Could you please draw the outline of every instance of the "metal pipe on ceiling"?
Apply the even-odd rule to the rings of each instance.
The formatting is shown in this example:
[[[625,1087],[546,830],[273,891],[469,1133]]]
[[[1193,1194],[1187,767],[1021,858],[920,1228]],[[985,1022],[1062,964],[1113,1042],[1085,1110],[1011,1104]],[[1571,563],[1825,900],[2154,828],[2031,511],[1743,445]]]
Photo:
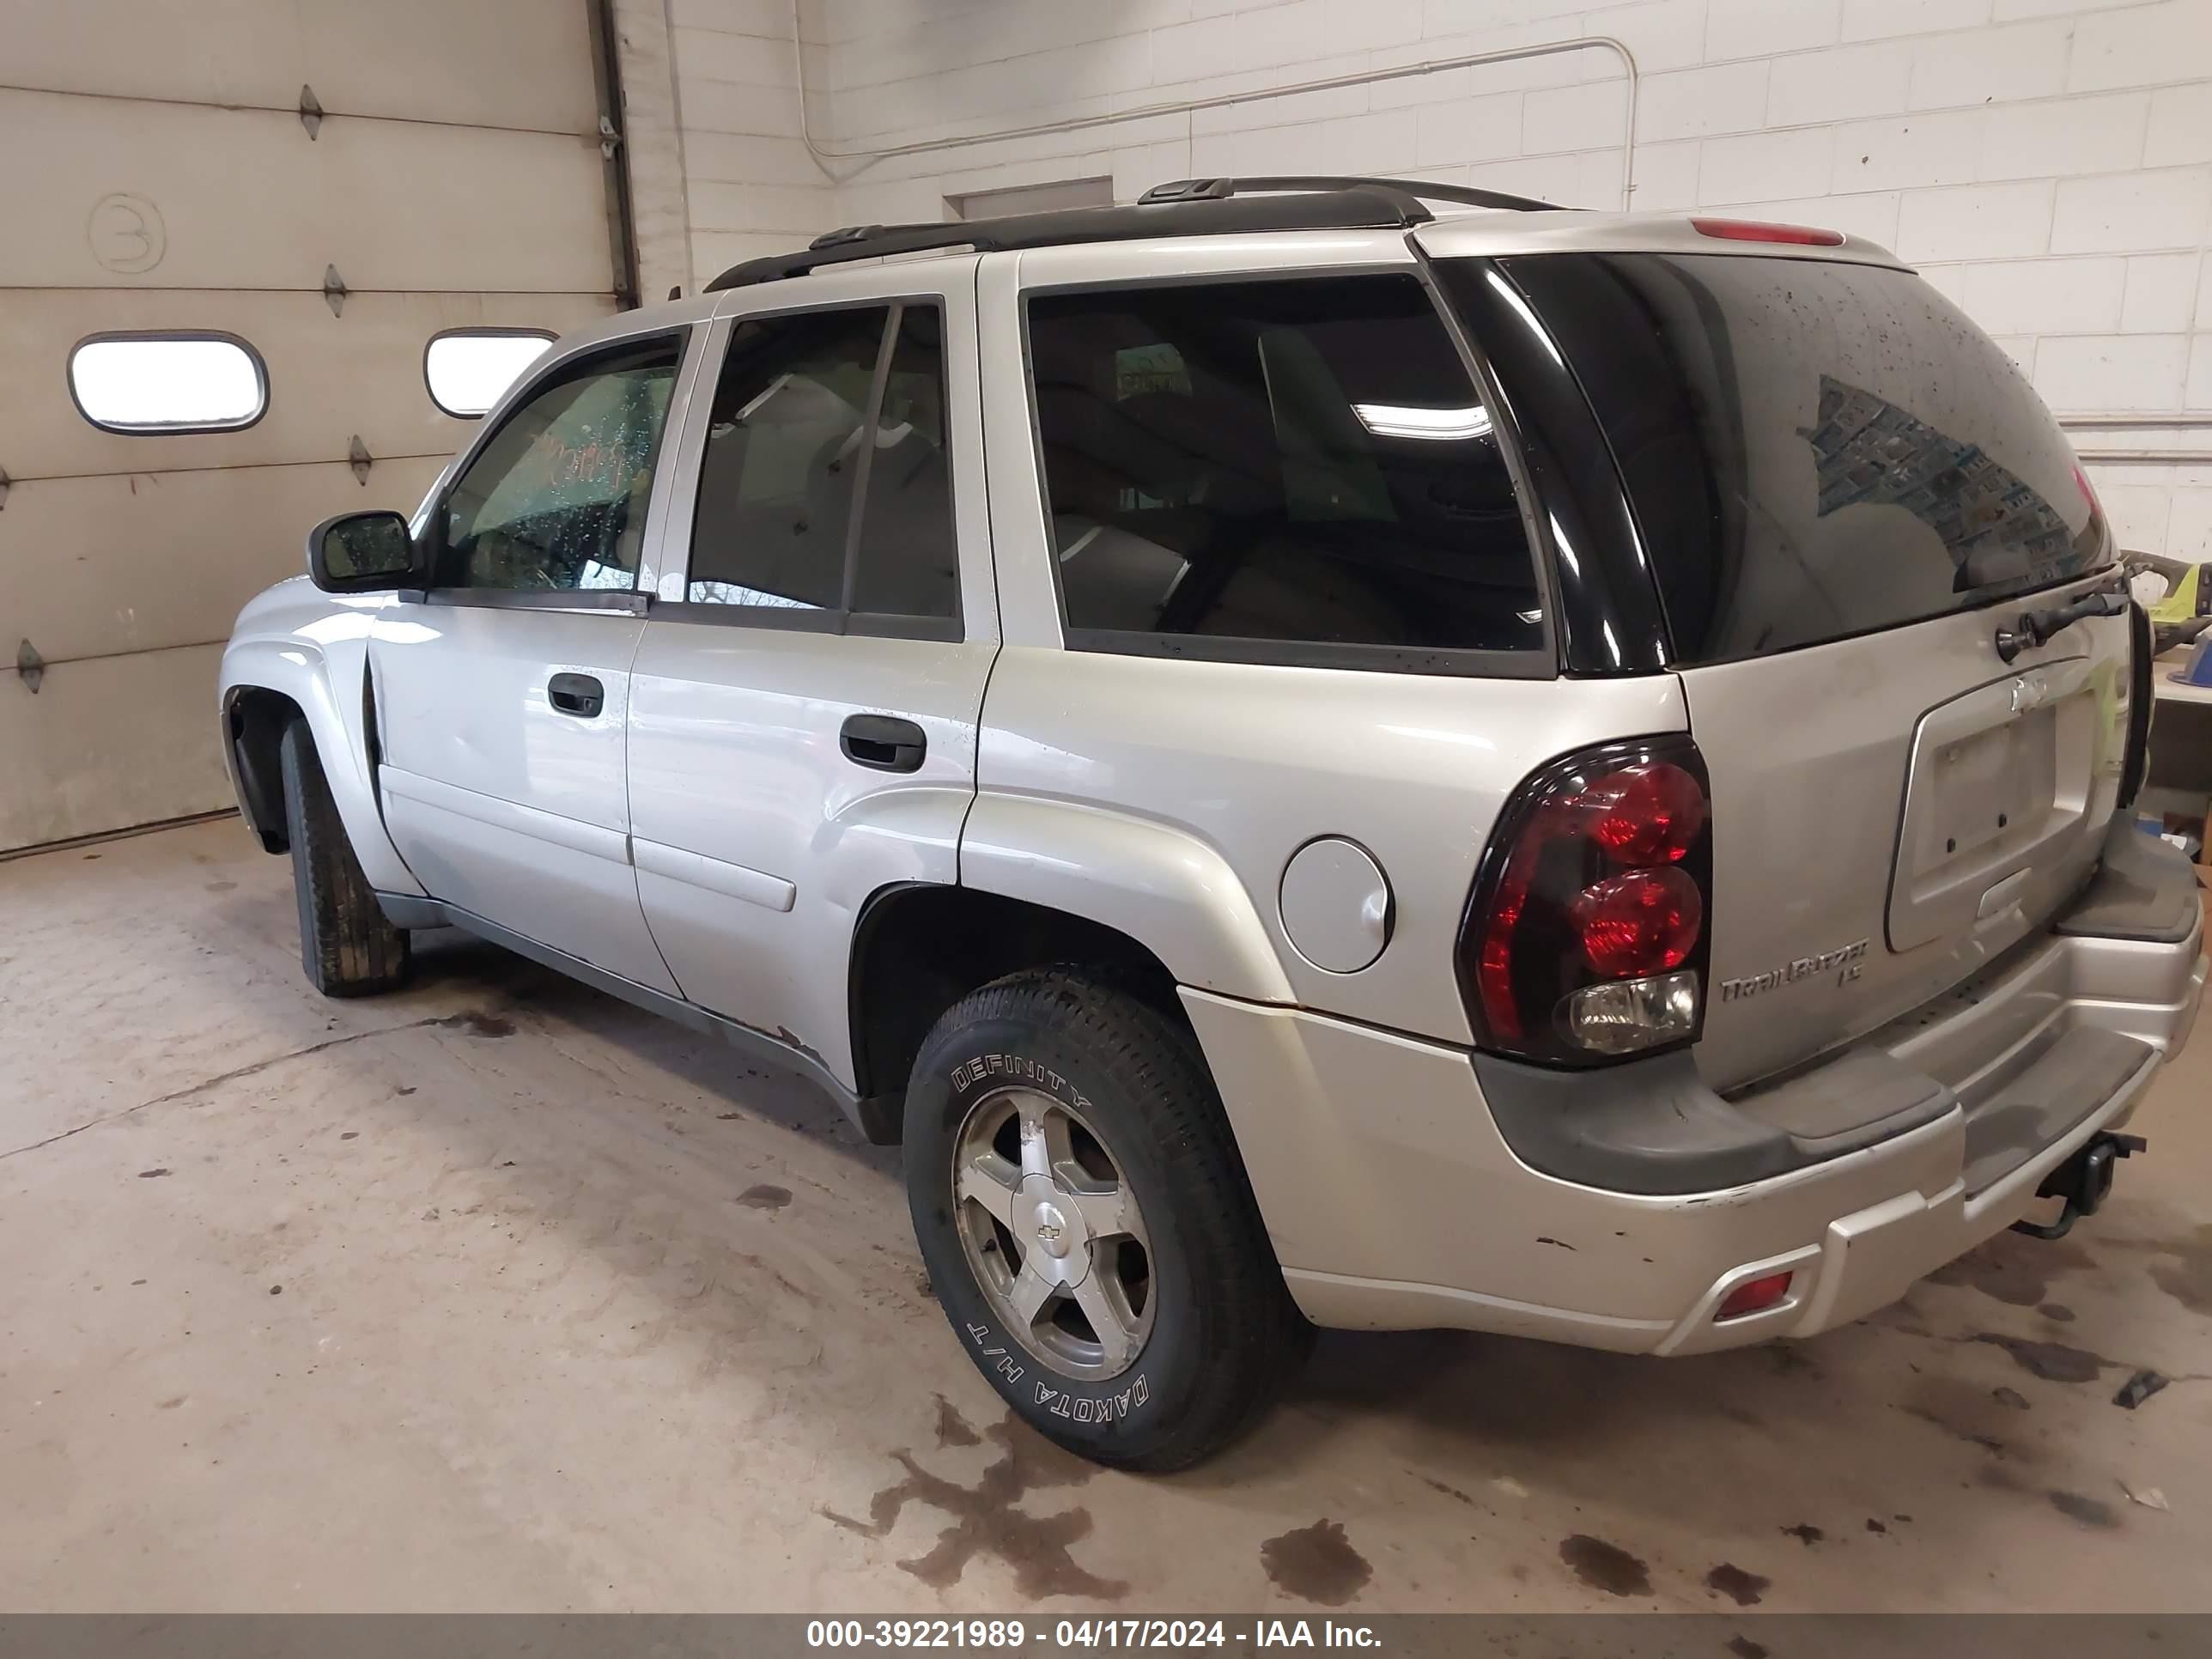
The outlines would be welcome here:
[[[2077,458],[2084,466],[2144,465],[2182,466],[2198,465],[2212,460],[2212,451],[2197,450],[2076,450]]]
[[[2057,417],[2061,427],[2071,433],[2154,431],[2198,431],[2212,427],[2212,411],[2141,411],[2062,414]],[[2082,448],[2077,443],[2076,453],[2084,465],[2199,465],[2212,460],[2212,450],[2201,447],[2185,448]]]
[[[2069,429],[2101,430],[2192,429],[2212,427],[2212,412],[2176,410],[2118,413],[2090,413],[2063,414],[2057,416],[2060,425]]]
[[[981,144],[1039,137],[1239,106],[1282,97],[1385,82],[1447,71],[1592,51],[1609,52],[1620,60],[1625,77],[1625,131],[1622,144],[1622,207],[1626,210],[1632,203],[1635,131],[1639,71],[1628,46],[1611,36],[1589,35],[1551,43],[1460,55],[1190,100],[1163,102],[989,131],[917,141],[875,149],[833,150],[818,143],[812,134],[799,16],[800,0],[793,0],[792,41],[800,117],[800,137],[812,159],[825,174],[840,184],[880,161]],[[848,173],[837,173],[831,162],[860,162]]]
[[[984,132],[937,137],[873,149],[832,149],[817,142],[812,131],[800,23],[800,0],[793,0],[792,40],[802,142],[819,168],[840,184],[880,161],[979,145],[1103,128],[1135,121],[1239,106],[1273,99],[1593,50],[1611,52],[1622,65],[1625,85],[1625,135],[1622,145],[1622,207],[1632,207],[1639,69],[1628,46],[1613,36],[1591,35],[1538,45],[1455,56],[1186,100],[1163,102]],[[2080,431],[2212,428],[2212,412],[2090,413],[2060,416],[2063,427]],[[2190,463],[2208,459],[2203,452],[2134,450],[2084,453],[2084,461],[2113,464]],[[860,165],[841,176],[830,163],[850,161]]]

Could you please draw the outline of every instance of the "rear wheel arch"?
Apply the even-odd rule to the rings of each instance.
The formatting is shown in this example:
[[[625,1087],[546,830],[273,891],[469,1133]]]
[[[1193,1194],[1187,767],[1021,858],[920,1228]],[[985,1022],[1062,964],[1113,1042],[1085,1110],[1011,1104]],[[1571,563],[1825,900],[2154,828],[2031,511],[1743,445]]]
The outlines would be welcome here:
[[[1296,1000],[1279,950],[1246,882],[1218,847],[1185,828],[1151,817],[1063,800],[986,792],[978,794],[962,828],[959,870],[963,884],[1080,916],[1138,940],[1170,968],[1178,983],[1258,1002],[1288,1003]]]
[[[880,1103],[871,1115],[871,1137],[885,1145],[900,1138],[897,1103],[926,1036],[945,1011],[976,989],[1011,974],[1060,964],[1076,964],[1110,978],[1187,1028],[1174,975],[1154,952],[1127,933],[1085,917],[978,889],[939,884],[902,883],[879,889],[864,903],[856,924],[849,969],[848,1005],[857,1091],[865,1102]]]

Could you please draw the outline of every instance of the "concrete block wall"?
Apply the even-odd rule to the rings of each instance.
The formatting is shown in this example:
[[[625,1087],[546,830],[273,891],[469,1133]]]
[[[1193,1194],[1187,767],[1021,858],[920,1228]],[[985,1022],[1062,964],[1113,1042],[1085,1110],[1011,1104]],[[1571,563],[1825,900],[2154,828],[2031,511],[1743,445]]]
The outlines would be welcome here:
[[[741,258],[799,246],[838,222],[834,180],[810,157],[802,141],[792,0],[654,0],[665,6],[682,144],[683,183],[689,202],[690,272],[687,292]],[[809,85],[826,87],[831,76],[809,11],[805,33]]]
[[[1626,106],[1622,65],[1601,50],[1305,93],[1072,133],[991,142],[988,134],[1073,115],[1114,112],[1594,35],[1620,40],[1638,66],[1632,199],[1638,209],[1705,208],[1838,226],[1892,246],[1996,335],[2074,431],[2128,546],[2212,557],[2212,0],[1636,0],[1598,7],[1571,0],[804,0],[814,136],[827,149],[856,152],[958,135],[979,140],[918,157],[835,162],[835,184],[799,142],[789,0],[669,0],[697,270],[838,223],[944,217],[947,195],[1104,173],[1124,200],[1164,178],[1240,173],[1366,172],[1485,185],[1588,208],[1620,205]]]

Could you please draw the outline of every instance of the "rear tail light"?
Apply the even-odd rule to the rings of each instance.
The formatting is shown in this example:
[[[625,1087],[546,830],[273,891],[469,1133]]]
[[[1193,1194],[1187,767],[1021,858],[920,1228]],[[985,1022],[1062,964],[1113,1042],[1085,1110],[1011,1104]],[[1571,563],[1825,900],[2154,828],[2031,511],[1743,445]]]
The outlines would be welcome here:
[[[1692,218],[1692,226],[1704,236],[1724,240],[1818,246],[1840,246],[1845,240],[1842,233],[1830,229],[1790,224],[1700,216]]]
[[[1570,908],[1570,917],[1592,967],[1606,980],[1636,978],[1676,968],[1686,959],[1702,933],[1703,901],[1695,884],[1679,868],[1669,866],[1659,869],[1638,868],[1599,881],[1584,890]]]
[[[2094,518],[2102,514],[2101,504],[2091,481],[2081,466],[2076,463],[2072,469],[2072,477],[2077,489]]]
[[[1460,935],[1461,988],[1482,1048],[1554,1065],[1586,1065],[1695,1040],[1701,1028],[1711,865],[1708,777],[1702,758],[1687,737],[1643,739],[1583,751],[1549,764],[1523,783],[1499,818]]]

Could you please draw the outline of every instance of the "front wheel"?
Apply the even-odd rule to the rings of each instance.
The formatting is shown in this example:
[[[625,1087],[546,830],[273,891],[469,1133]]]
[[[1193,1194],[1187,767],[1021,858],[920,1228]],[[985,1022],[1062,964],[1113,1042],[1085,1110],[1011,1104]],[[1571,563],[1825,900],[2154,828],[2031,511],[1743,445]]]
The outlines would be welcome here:
[[[908,1090],[904,1139],[907,1187],[919,1244],[940,1303],[968,1353],[1017,1413],[1060,1444],[1098,1462],[1153,1471],[1187,1467],[1228,1443],[1254,1419],[1302,1350],[1307,1328],[1287,1293],[1210,1078],[1189,1032],[1139,997],[1073,969],[1012,975],[971,994],[942,1017],[924,1043]]]

